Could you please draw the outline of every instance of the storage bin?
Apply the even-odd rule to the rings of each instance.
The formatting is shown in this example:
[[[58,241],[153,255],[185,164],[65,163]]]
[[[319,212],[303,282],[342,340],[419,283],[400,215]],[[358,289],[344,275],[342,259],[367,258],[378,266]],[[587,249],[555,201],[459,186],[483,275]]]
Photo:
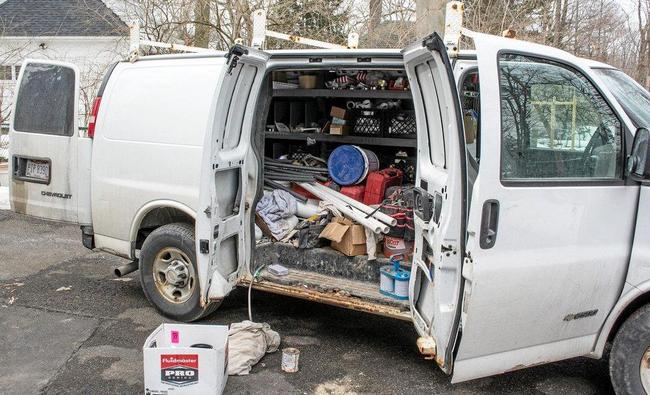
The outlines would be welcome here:
[[[380,137],[383,135],[384,125],[381,111],[373,110],[363,110],[354,112],[353,134],[359,136],[367,136]]]
[[[387,131],[387,136],[392,137],[397,137],[416,138],[417,127],[415,115],[413,111],[399,111],[401,112],[394,113],[389,117]]]

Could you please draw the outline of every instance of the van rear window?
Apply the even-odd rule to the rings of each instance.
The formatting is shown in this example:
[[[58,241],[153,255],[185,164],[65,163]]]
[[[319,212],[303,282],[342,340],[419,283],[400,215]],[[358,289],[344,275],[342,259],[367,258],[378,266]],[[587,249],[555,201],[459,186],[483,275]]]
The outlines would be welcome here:
[[[16,99],[16,107],[14,119],[14,130],[22,132],[67,136],[72,136],[74,132],[75,80],[75,73],[73,69],[63,66],[43,64],[28,64],[25,68]]]

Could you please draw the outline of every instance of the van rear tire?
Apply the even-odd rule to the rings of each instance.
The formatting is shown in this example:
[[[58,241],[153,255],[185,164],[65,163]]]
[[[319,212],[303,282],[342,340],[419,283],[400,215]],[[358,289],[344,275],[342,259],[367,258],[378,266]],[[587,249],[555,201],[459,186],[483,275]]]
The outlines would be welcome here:
[[[198,320],[214,312],[218,307],[220,303],[212,303],[206,306],[201,306],[196,261],[195,243],[193,226],[183,223],[174,223],[159,227],[149,234],[142,246],[140,253],[139,266],[140,280],[145,295],[151,304],[163,315],[174,320],[184,322],[190,322]]]
[[[620,395],[627,394],[637,394],[650,393],[650,305],[645,305],[632,314],[622,325],[617,333],[613,343],[610,355],[609,364],[611,381],[616,394]]]

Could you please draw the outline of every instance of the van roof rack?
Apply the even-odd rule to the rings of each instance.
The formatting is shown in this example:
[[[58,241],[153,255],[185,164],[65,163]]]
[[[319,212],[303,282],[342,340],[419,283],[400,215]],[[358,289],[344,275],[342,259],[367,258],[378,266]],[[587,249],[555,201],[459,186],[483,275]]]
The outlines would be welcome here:
[[[267,29],[267,18],[265,10],[260,9],[253,12],[253,34],[251,46],[258,49],[263,48],[266,38],[270,37],[323,49],[357,49],[359,44],[359,34],[352,31],[348,36],[347,46],[278,32]],[[159,42],[150,40],[144,40],[140,38],[140,26],[138,21],[134,21],[129,26],[130,31],[129,52],[129,60],[133,62],[139,58],[141,46],[148,46],[182,52],[212,54],[218,54],[222,52],[216,50],[179,44]],[[458,56],[462,32],[464,5],[462,1],[451,1],[446,4],[445,30],[443,39],[450,57]],[[235,44],[241,44],[241,40],[237,39]]]

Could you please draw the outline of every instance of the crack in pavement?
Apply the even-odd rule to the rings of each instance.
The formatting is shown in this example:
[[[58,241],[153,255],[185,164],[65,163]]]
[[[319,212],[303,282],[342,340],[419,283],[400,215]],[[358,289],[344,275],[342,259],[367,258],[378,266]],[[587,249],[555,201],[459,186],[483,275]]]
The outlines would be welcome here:
[[[92,338],[98,331],[102,324],[102,321],[98,321],[96,326],[88,337],[82,341],[78,345],[69,356],[56,372],[39,391],[41,393],[46,393],[48,388],[66,369],[70,361],[75,358],[80,349],[84,346],[84,344]]]

